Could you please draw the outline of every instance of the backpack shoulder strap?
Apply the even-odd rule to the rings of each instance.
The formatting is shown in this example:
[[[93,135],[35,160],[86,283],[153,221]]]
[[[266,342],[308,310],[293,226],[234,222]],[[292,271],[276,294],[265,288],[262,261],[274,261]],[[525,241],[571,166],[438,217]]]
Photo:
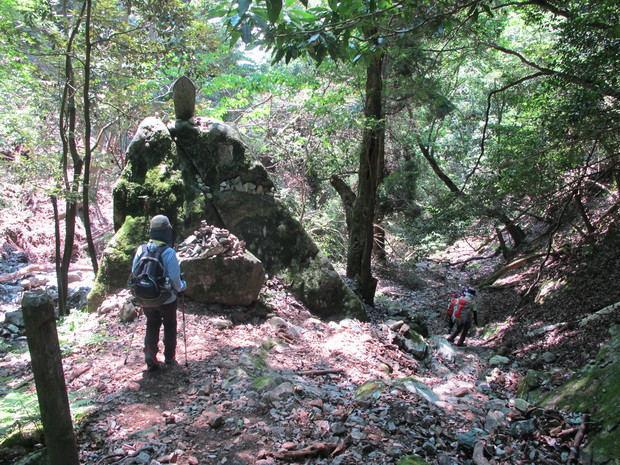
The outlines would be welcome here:
[[[163,261],[162,256],[165,251],[169,248],[169,246],[165,244],[160,244],[162,245],[157,246],[155,250],[153,252],[153,257],[160,261],[163,266]]]

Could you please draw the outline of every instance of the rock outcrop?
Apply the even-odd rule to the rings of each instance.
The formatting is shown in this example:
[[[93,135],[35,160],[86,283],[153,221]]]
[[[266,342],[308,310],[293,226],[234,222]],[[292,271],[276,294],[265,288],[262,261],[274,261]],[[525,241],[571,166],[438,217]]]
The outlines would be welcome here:
[[[261,262],[245,249],[245,243],[225,229],[217,228],[207,224],[203,221],[201,228],[188,237],[179,245],[178,250],[181,270],[187,278],[187,284],[186,295],[195,301],[228,305],[249,305],[258,299],[261,288],[265,281],[265,271]]]
[[[186,241],[203,223],[227,230],[246,244],[249,253],[247,265],[257,258],[268,274],[281,276],[298,298],[316,315],[330,319],[353,318],[366,319],[365,306],[343,281],[300,224],[276,197],[274,185],[263,166],[249,157],[245,145],[233,127],[218,120],[194,117],[189,121],[176,120],[166,125],[159,119],[150,117],[143,121],[127,151],[126,166],[113,189],[115,235],[106,249],[94,287],[89,297],[88,307],[93,312],[108,294],[125,286],[136,247],[148,238],[149,219],[158,213],[168,216],[174,228],[177,243]],[[193,289],[194,295],[209,300],[208,294],[215,297],[214,286],[224,292],[223,283],[208,282],[206,277],[197,278],[199,274],[217,273],[217,270],[207,270],[189,257],[184,263],[187,278],[210,288],[210,292]],[[221,270],[242,262],[236,257],[221,260]],[[248,275],[258,276],[256,264],[247,269]],[[238,287],[247,286],[244,279],[234,284]],[[213,301],[223,303],[223,294]]]

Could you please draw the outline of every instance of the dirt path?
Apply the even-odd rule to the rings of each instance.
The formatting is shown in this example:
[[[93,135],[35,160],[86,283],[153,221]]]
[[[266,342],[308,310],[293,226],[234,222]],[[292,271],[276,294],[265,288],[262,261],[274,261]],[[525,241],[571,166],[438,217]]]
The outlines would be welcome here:
[[[513,395],[523,371],[516,362],[494,368],[488,364],[493,351],[483,346],[478,331],[468,339],[468,346],[460,349],[446,342],[441,314],[449,293],[472,278],[458,271],[428,263],[419,265],[417,272],[425,284],[415,291],[386,280],[380,282],[377,307],[372,313],[370,322],[351,321],[327,322],[313,317],[275,279],[265,291],[270,313],[254,308],[235,308],[185,303],[185,332],[183,328],[183,313],[179,312],[178,366],[151,372],[145,370],[142,351],[145,317],[128,324],[120,323],[117,311],[106,315],[87,315],[65,342],[71,349],[64,358],[67,387],[73,398],[86,400],[93,409],[79,425],[78,436],[82,464],[275,464],[293,462],[312,464],[391,464],[411,454],[425,458],[429,464],[477,463],[531,463],[532,457],[544,457],[546,464],[562,463],[571,437],[549,439],[549,426],[539,420],[534,421],[526,405],[524,412],[515,408]],[[401,318],[412,324],[422,321],[429,331],[427,356],[420,361],[390,342],[388,324]],[[0,364],[0,370],[12,379],[13,387],[29,380],[27,353],[5,358]],[[569,425],[569,419],[555,413],[555,426]]]
[[[394,464],[405,455],[419,455],[432,464],[464,463],[473,456],[473,447],[480,437],[485,442],[488,458],[496,457],[498,463],[510,453],[512,463],[525,463],[531,455],[544,454],[548,463],[561,463],[563,447],[560,440],[552,447],[530,439],[536,430],[526,415],[513,407],[510,399],[518,381],[518,372],[487,366],[491,351],[477,346],[482,340],[473,337],[468,347],[457,349],[439,335],[429,337],[430,355],[421,362],[386,341],[382,325],[348,320],[332,324],[314,318],[282,288],[269,290],[273,313],[264,317],[239,309],[200,306],[187,302],[186,312],[187,366],[181,328],[179,337],[178,366],[154,372],[145,371],[141,349],[145,318],[125,327],[111,321],[104,325],[111,339],[84,357],[87,369],[77,363],[67,369],[71,391],[96,389],[97,408],[79,434],[83,463],[275,464],[292,461],[311,464]],[[532,428],[525,433],[509,431],[510,418],[525,422]]]

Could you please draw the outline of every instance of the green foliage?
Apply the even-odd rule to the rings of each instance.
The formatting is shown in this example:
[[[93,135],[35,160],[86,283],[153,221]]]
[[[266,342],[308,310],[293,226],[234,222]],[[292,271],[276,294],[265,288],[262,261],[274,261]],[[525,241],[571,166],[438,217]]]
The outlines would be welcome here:
[[[40,427],[40,415],[38,407],[38,401],[36,393],[30,393],[23,390],[10,392],[0,400],[0,437],[7,437],[18,431],[29,431]]]
[[[38,398],[36,393],[28,392],[25,388],[19,391],[14,391],[9,393],[0,400],[0,437],[7,438],[17,433],[20,434],[28,433],[41,428],[40,412],[38,402]],[[69,400],[72,416],[75,422],[83,418],[94,409],[95,405],[93,401],[94,397],[94,392],[85,391],[78,393],[69,393]]]
[[[354,187],[364,122],[364,66],[380,53],[384,58],[384,100],[387,128],[385,177],[378,193],[381,212],[392,235],[415,246],[416,252],[431,251],[465,234],[491,232],[498,220],[489,217],[489,210],[500,211],[520,222],[534,218],[552,221],[556,205],[584,184],[611,190],[620,151],[618,96],[620,7],[610,0],[564,2],[561,15],[541,2],[490,8],[488,2],[476,2],[463,8],[462,2],[394,2],[390,0],[329,2],[240,0],[236,2],[149,1],[131,5],[113,0],[101,0],[94,4],[92,27],[93,50],[90,97],[94,139],[98,140],[93,163],[116,176],[124,164],[124,152],[135,123],[146,114],[173,115],[169,85],[183,73],[198,85],[198,112],[235,123],[273,174],[282,197],[333,260],[341,261],[345,253],[343,208],[327,180],[336,174]],[[61,147],[57,125],[66,44],[82,3],[7,0],[0,5],[0,163],[3,178],[62,198],[69,195],[59,183]],[[243,43],[271,56],[277,67],[252,62],[239,50],[227,50],[230,43]],[[429,149],[443,173],[462,191],[459,197],[440,180],[421,153],[420,144]],[[81,32],[74,43],[78,92],[82,90],[85,41]],[[82,120],[77,122],[78,140],[84,140]],[[84,105],[77,94],[78,111]]]
[[[63,355],[67,356],[72,353],[85,347],[98,344],[109,339],[102,324],[89,313],[85,310],[81,311],[73,311],[68,315],[60,319],[57,328],[59,341]]]

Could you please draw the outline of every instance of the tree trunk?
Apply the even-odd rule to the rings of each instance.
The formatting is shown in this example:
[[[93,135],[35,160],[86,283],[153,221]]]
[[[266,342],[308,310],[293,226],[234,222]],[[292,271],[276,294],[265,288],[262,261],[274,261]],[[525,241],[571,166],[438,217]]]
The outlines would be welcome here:
[[[97,255],[92,235],[92,228],[90,218],[90,173],[92,149],[91,144],[90,93],[91,52],[90,32],[91,12],[92,4],[91,0],[86,0],[85,36],[86,50],[86,55],[84,63],[84,76],[83,107],[85,128],[84,133],[84,167],[82,189],[83,219],[89,254],[95,275],[98,271]]]
[[[497,209],[490,209],[486,212],[489,216],[498,220],[504,225],[507,231],[511,237],[514,243],[514,247],[517,247],[522,244],[526,237],[525,233],[514,221],[503,212]]]
[[[587,230],[588,234],[592,235],[596,230],[589,218],[585,207],[583,203],[581,191],[577,191],[575,195],[575,200],[582,219]]]
[[[501,230],[499,227],[495,227],[496,235],[498,239],[500,246],[499,246],[503,257],[506,259],[508,258],[508,249]]]
[[[79,465],[79,456],[73,428],[63,369],[60,349],[55,321],[54,303],[49,295],[40,293],[26,292],[22,300],[22,308],[33,372],[40,409],[46,448],[50,465]]]
[[[81,179],[83,162],[79,156],[75,136],[77,124],[76,117],[75,90],[76,88],[72,58],[74,41],[80,26],[87,2],[83,3],[81,14],[77,19],[68,42],[65,54],[65,83],[63,91],[59,121],[59,130],[63,148],[63,152],[61,161],[64,184],[66,204],[65,221],[65,241],[63,255],[60,261],[60,267],[57,276],[59,297],[58,302],[60,315],[67,315],[68,283],[68,273],[73,251],[75,235],[75,224],[77,213],[77,206],[76,202],[79,197],[79,184]],[[69,155],[73,164],[73,178],[69,179]]]
[[[367,69],[366,86],[366,98],[364,110],[365,118],[365,125],[363,133],[363,144],[360,152],[359,165],[358,194],[353,205],[351,217],[351,233],[349,239],[349,247],[347,257],[347,276],[357,281],[361,296],[365,303],[372,306],[374,302],[374,295],[377,281],[372,275],[371,265],[372,261],[373,241],[376,196],[379,175],[379,171],[384,155],[384,144],[385,128],[383,118],[382,93],[382,66],[383,58],[381,54],[373,56]]]

